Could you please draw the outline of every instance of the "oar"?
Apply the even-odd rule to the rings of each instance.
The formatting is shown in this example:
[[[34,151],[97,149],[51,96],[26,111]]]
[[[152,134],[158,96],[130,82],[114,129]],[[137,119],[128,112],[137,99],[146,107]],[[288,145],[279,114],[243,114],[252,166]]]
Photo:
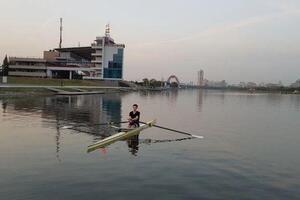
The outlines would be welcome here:
[[[202,136],[194,135],[186,132],[173,129],[170,128],[157,125],[153,125],[151,126],[166,130],[182,134],[190,136],[201,139],[205,138]],[[146,124],[145,122],[141,122],[139,123]]]
[[[107,125],[119,124],[124,123],[128,123],[128,121],[123,121],[119,122],[114,122],[100,123],[89,125],[76,125],[72,126],[72,125],[60,127],[63,129],[70,129],[75,127],[79,127],[94,126],[102,126],[106,125],[109,126]]]

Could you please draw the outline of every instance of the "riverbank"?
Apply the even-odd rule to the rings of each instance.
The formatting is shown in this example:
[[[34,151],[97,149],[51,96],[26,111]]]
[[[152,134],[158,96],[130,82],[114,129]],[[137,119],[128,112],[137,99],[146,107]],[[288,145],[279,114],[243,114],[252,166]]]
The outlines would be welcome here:
[[[271,88],[265,87],[247,88],[234,87],[218,88],[208,88],[210,87],[204,89],[214,89],[219,90],[221,89],[231,91],[243,92],[254,93],[271,93],[288,94],[299,94],[300,88],[281,87],[277,87]]]
[[[190,87],[172,88],[152,87],[138,87],[137,89],[140,91],[145,91],[162,92],[172,90],[190,90],[188,89],[197,90],[215,90],[232,92],[236,92],[251,93],[255,94],[256,93],[268,93],[287,94],[300,94],[300,88],[290,88],[286,87],[278,88],[262,88],[251,89],[247,88],[229,87],[220,88],[214,87]]]
[[[19,96],[42,95],[67,94],[73,95],[88,94],[112,93],[128,91],[133,90],[126,85],[127,81],[121,81],[99,80],[78,80],[56,79],[39,78],[17,77],[8,77],[8,84],[0,84],[0,96]]]
[[[54,93],[44,88],[22,88],[8,87],[2,88],[4,87],[0,87],[0,97],[5,96],[28,96],[37,95],[41,96],[46,95],[53,95]]]
[[[3,96],[30,96],[35,95],[39,96],[60,95],[71,95],[92,94],[105,94],[112,93],[127,92],[132,90],[127,88],[113,87],[97,87],[93,86],[91,87],[85,86],[87,87],[79,86],[71,86],[55,87],[51,86],[47,87],[39,86],[41,87],[29,86],[23,86],[25,87],[17,86],[1,87],[1,84],[0,87],[0,97]]]
[[[113,87],[119,87],[120,85],[119,81],[99,80],[77,80],[59,79],[39,78],[19,77],[8,77],[8,84],[19,85],[30,85],[49,86],[94,86]]]

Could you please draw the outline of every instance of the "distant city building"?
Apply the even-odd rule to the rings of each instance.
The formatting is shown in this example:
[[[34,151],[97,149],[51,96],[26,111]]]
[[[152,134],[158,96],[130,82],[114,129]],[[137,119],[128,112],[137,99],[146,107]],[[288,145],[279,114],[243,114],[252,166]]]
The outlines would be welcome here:
[[[228,84],[227,84],[225,80],[219,81],[210,81],[206,80],[205,83],[206,81],[205,85],[206,87],[219,88],[223,88],[227,87]]]
[[[265,87],[270,88],[276,88],[283,87],[282,83],[280,81],[277,83],[269,83],[265,84]]]
[[[295,88],[300,88],[300,79],[298,79],[298,80],[291,84],[290,87]]]
[[[258,85],[254,82],[248,82],[246,86],[248,88],[256,88],[257,86]]]
[[[90,45],[92,46],[78,47],[58,48],[53,50],[45,51],[43,58],[31,58],[9,57],[9,76],[15,76],[40,77],[57,78],[66,78],[70,79],[77,78],[89,79],[106,80],[123,80],[123,59],[125,44],[116,44],[109,34],[109,26],[106,26],[105,36],[101,37],[96,37],[95,41]]]
[[[241,88],[246,88],[247,86],[248,85],[244,82],[240,82],[238,86]]]
[[[204,85],[204,72],[205,71],[202,70],[198,71],[198,86],[199,86],[203,87]]]

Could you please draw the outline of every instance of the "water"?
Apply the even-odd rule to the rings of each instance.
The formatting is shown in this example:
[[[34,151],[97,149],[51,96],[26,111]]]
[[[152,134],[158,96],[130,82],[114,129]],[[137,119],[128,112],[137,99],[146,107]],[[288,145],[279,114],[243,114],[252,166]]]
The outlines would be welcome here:
[[[173,199],[300,199],[300,144],[300,95],[255,94],[215,91],[182,90],[162,93],[137,93],[68,97],[32,97],[0,98],[0,119],[0,199],[10,200],[33,199]],[[102,126],[92,126],[96,123],[125,120],[133,103],[139,103],[143,121],[157,119],[158,124],[205,136],[203,140],[187,138],[183,135],[154,128],[143,131],[139,138],[139,144],[128,141],[120,141],[104,149],[87,154],[87,146],[97,140],[110,134],[112,130]],[[72,124],[83,125],[75,130],[64,129],[60,127]]]

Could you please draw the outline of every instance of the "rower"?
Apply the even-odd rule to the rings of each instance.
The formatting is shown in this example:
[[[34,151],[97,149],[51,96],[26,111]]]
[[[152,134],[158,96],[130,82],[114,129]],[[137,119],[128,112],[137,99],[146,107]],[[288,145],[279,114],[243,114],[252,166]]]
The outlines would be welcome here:
[[[139,127],[140,113],[137,109],[138,109],[138,105],[136,104],[133,105],[133,109],[129,114],[129,120],[128,118],[129,124],[129,128]]]

